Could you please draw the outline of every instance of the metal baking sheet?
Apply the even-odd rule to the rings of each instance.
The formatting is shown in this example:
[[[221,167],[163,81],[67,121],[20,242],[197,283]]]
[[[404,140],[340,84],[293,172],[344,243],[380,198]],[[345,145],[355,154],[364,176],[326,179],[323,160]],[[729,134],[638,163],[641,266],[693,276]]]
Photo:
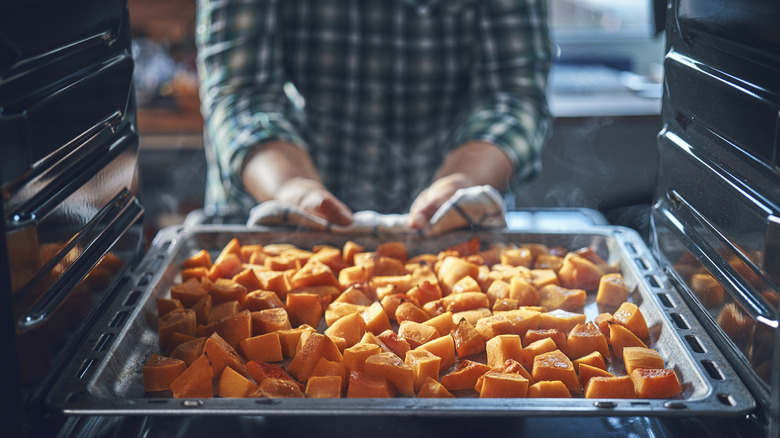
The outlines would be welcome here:
[[[262,229],[233,226],[200,225],[168,227],[160,232],[136,272],[118,292],[116,299],[95,326],[85,343],[64,371],[47,398],[50,406],[67,415],[291,415],[314,414],[347,415],[412,415],[417,416],[476,415],[689,416],[737,416],[753,410],[756,402],[670,283],[637,233],[627,227],[597,226],[562,232],[525,230],[456,232],[433,238],[424,238],[417,235],[356,235]],[[395,240],[405,241],[411,254],[433,252],[478,236],[486,247],[491,243],[542,243],[574,250],[589,246],[609,262],[619,266],[630,292],[628,298],[639,306],[651,330],[650,346],[658,351],[682,381],[683,393],[673,398],[657,400],[635,399],[482,399],[478,398],[424,399],[401,397],[390,399],[192,399],[150,398],[144,394],[141,370],[150,353],[158,351],[156,324],[156,298],[167,296],[172,285],[178,282],[181,262],[201,249],[207,249],[217,254],[233,236],[243,244],[291,243],[306,249],[319,244],[340,245],[351,239],[371,249],[383,242]],[[591,295],[584,310],[590,321],[599,312]]]

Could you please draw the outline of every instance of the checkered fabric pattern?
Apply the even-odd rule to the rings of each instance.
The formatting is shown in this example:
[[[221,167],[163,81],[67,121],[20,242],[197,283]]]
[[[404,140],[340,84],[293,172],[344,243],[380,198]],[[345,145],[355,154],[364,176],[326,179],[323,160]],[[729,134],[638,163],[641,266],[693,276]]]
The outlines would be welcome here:
[[[515,184],[535,173],[541,148],[550,130],[550,117],[545,94],[551,55],[544,0],[198,0],[197,43],[202,102],[206,125],[209,170],[206,202],[227,213],[231,207],[246,211],[257,203],[242,188],[240,172],[246,152],[269,140],[289,140],[309,152],[328,189],[353,209],[392,213],[406,212],[415,196],[428,185],[447,152],[470,140],[485,140],[500,146],[515,165]]]

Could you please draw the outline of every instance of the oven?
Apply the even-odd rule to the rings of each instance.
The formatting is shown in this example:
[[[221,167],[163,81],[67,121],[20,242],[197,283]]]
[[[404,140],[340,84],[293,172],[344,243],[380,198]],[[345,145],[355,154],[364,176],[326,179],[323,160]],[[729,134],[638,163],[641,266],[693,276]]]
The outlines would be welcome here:
[[[6,352],[0,378],[7,392],[0,405],[8,414],[10,436],[210,436],[216,434],[257,434],[358,436],[366,433],[387,435],[476,434],[495,431],[508,435],[603,436],[777,436],[780,428],[780,341],[778,334],[778,286],[780,282],[780,157],[780,85],[778,81],[780,34],[775,29],[780,7],[767,0],[732,1],[672,0],[667,9],[662,127],[657,137],[658,167],[646,238],[633,229],[607,223],[588,210],[548,209],[509,211],[507,230],[462,230],[430,239],[414,235],[342,235],[281,228],[249,228],[194,213],[187,222],[162,229],[150,243],[146,244],[128,10],[125,0],[84,0],[67,4],[40,0],[0,6],[0,133],[4,154],[0,167],[3,196],[0,258],[2,345]],[[369,247],[400,238],[415,253],[434,251],[477,237],[483,243],[537,243],[574,249],[588,247],[619,268],[653,330],[653,344],[681,376],[683,394],[666,400],[528,400],[460,398],[451,401],[398,398],[388,400],[176,399],[144,395],[140,369],[156,347],[156,298],[165,296],[178,278],[181,262],[202,248],[215,254],[234,237],[247,244],[343,245],[347,238]],[[591,301],[584,310],[594,316],[597,311]],[[35,26],[22,17],[36,17]]]

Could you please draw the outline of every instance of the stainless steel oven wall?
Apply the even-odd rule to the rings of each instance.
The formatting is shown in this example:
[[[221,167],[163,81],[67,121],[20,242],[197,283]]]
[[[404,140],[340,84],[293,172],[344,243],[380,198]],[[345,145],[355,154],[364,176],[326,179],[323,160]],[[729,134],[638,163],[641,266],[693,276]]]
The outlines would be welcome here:
[[[14,310],[3,315],[4,326],[13,326],[13,372],[1,376],[3,387],[16,387],[26,418],[17,417],[22,432],[40,425],[34,415],[45,411],[38,405],[58,371],[108,295],[129,268],[136,264],[144,250],[138,166],[139,141],[136,127],[132,53],[126,0],[83,0],[66,2],[34,0],[22,2],[3,2],[0,6],[0,183],[2,194],[3,253],[8,275],[3,277],[2,292]]]
[[[773,0],[730,0],[713,3],[707,0],[673,0],[669,5],[662,118],[663,128],[658,138],[659,167],[653,209],[653,247],[698,311],[699,317],[720,341],[720,345],[758,400],[773,431],[777,433],[780,361],[780,335],[778,331],[778,287],[780,283],[780,132],[780,34],[776,24],[780,18],[780,4]]]

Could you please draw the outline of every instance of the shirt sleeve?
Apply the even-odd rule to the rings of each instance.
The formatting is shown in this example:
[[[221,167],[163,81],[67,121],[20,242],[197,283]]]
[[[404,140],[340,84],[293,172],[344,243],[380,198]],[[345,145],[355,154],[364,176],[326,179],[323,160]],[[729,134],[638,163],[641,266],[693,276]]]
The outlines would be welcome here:
[[[483,140],[494,144],[503,149],[514,165],[514,185],[532,176],[540,165],[540,152],[551,131],[551,118],[545,93],[551,60],[551,45],[547,23],[545,0],[496,0],[488,2],[480,2],[477,8],[477,39],[479,43],[470,90],[470,103],[462,114],[453,135],[452,146],[456,147],[470,140]]]
[[[285,80],[277,10],[278,0],[198,0],[196,39],[198,50],[198,71],[201,87],[200,92],[207,140],[212,151],[211,158],[217,162],[222,186],[232,197],[246,197],[241,180],[241,168],[247,152],[261,143],[272,140],[284,140],[307,147],[300,133],[300,125],[296,123],[290,110],[292,104],[285,94]]]

